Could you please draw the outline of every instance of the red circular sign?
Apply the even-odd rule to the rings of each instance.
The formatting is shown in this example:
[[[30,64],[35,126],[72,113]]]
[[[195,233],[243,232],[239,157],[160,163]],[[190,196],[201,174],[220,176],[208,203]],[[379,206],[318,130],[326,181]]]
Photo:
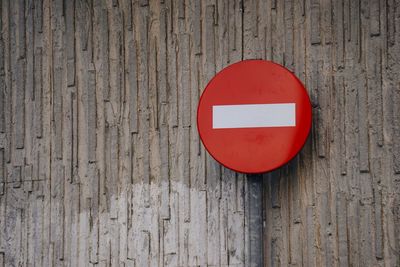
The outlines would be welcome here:
[[[298,153],[305,143],[311,127],[311,105],[306,89],[295,75],[285,68],[273,62],[262,60],[246,60],[231,65],[222,70],[209,82],[200,99],[197,114],[197,124],[200,137],[207,151],[220,163],[226,167],[242,173],[261,173],[273,170],[287,163]]]

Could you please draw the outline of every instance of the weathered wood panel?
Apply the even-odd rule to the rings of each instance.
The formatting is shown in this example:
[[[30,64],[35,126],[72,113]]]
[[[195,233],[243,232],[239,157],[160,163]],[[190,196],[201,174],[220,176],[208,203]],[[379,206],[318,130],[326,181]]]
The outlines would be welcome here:
[[[67,0],[0,0],[0,266],[346,266],[400,266],[400,0],[210,0],[200,1],[178,0]],[[314,117],[312,133],[302,152],[287,166],[269,174],[249,176],[235,173],[220,166],[205,151],[199,140],[196,127],[196,107],[201,92],[215,73],[231,63],[250,58],[264,58],[280,63],[295,73],[306,86],[311,96]]]
[[[399,1],[361,0],[353,1],[331,0],[277,1],[267,4],[265,9],[258,12],[269,17],[273,30],[266,32],[265,39],[259,40],[261,44],[271,46],[272,52],[266,52],[266,59],[284,59],[281,63],[294,71],[307,87],[311,96],[314,117],[311,137],[299,156],[286,167],[265,176],[264,198],[266,218],[264,233],[264,266],[400,266],[399,221],[399,178],[398,174],[399,134],[398,124],[400,80],[399,50],[400,46]],[[276,38],[281,42],[274,48]],[[296,55],[292,61],[293,45]]]

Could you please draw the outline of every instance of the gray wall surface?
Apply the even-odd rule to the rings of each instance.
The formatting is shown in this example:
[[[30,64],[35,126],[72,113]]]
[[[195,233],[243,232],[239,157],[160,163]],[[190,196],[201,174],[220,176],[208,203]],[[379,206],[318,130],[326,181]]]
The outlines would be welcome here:
[[[0,0],[0,266],[329,266],[400,266],[400,0],[153,0],[17,0]],[[222,167],[207,154],[199,139],[196,127],[196,110],[199,96],[209,80],[222,68],[237,61],[254,58],[272,60],[292,70],[306,86],[310,94],[313,107],[313,128],[310,138],[301,153],[289,165],[269,174],[251,176],[235,173]],[[266,151],[266,156],[273,155],[273,151]]]

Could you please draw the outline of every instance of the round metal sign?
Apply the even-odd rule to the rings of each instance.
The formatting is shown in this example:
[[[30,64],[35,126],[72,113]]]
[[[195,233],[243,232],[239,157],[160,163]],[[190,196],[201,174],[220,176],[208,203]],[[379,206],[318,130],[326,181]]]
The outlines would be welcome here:
[[[197,114],[197,125],[200,137],[206,149],[214,159],[226,167],[242,173],[261,173],[273,170],[289,162],[302,148],[307,138],[311,128],[312,114],[310,99],[304,86],[296,76],[284,67],[270,61],[260,60],[246,60],[231,65],[222,70],[209,82],[200,99]]]

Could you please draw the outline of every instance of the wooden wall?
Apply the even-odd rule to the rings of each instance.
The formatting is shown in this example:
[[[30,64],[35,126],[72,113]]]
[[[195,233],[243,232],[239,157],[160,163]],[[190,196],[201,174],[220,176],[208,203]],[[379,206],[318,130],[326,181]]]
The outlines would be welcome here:
[[[153,0],[0,0],[0,266],[363,266],[400,266],[400,0]],[[199,96],[211,77],[228,64],[249,58],[262,58],[272,60],[289,68],[303,81],[309,91],[313,106],[313,131],[304,149],[288,166],[269,174],[248,177],[220,167],[205,151],[199,140],[196,128],[196,109]]]
[[[313,108],[313,129],[311,137],[300,155],[288,166],[265,176],[265,254],[265,266],[400,266],[400,1],[361,0],[349,1],[310,0],[306,1],[268,1],[265,6],[259,2],[249,4],[259,6],[251,10],[258,10],[259,25],[266,25],[248,37],[251,30],[246,28],[255,15],[250,11],[244,13],[244,50],[249,52],[251,57],[265,57],[281,63],[293,70],[304,83],[310,92]],[[263,44],[261,51],[247,49],[246,44],[252,47]]]

